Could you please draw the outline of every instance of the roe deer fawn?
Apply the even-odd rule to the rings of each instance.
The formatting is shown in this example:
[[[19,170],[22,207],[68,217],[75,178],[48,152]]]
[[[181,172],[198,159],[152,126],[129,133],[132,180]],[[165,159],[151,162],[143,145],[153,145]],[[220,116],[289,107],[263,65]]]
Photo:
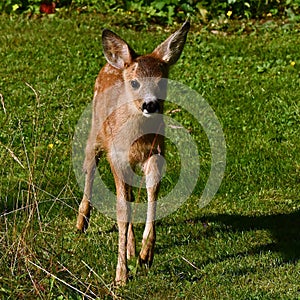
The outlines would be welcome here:
[[[163,110],[163,101],[166,97],[166,81],[164,81],[168,76],[169,67],[179,59],[185,43],[190,24],[187,20],[179,30],[174,33],[156,48],[151,54],[139,56],[132,50],[128,44],[112,31],[105,29],[102,35],[102,43],[107,64],[102,68],[96,80],[94,92],[92,124],[86,148],[84,166],[85,176],[85,185],[83,198],[79,207],[79,212],[77,220],[77,228],[83,232],[87,229],[90,216],[93,179],[97,163],[102,153],[106,153],[115,180],[117,199],[116,208],[119,234],[118,257],[115,282],[119,284],[125,284],[128,276],[127,259],[135,257],[135,241],[130,204],[133,199],[132,188],[130,182],[130,171],[139,165],[144,173],[148,199],[148,207],[139,260],[140,264],[151,266],[154,257],[155,231],[155,209],[162,168],[159,157],[164,154],[164,125],[162,116]]]

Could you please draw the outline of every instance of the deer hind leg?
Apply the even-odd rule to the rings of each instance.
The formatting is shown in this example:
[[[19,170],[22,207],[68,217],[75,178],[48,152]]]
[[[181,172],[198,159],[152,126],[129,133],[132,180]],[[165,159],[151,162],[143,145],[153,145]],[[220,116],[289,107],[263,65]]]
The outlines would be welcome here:
[[[130,216],[130,222],[128,227],[127,238],[127,259],[129,260],[135,257],[136,255],[136,247],[134,231],[133,226],[132,220],[132,216]],[[129,201],[132,202],[134,201],[134,197],[132,191],[132,187],[130,186],[128,186],[128,193]]]
[[[148,197],[148,201],[147,214],[146,224],[143,235],[142,246],[139,256],[139,260],[140,264],[149,267],[151,266],[153,261],[154,255],[154,249],[156,237],[155,225],[156,203],[159,186],[160,181],[161,177],[162,157],[158,155],[154,155],[149,158],[144,167],[144,170],[146,178],[146,185]]]
[[[78,230],[84,232],[87,230],[89,222],[91,207],[92,188],[93,184],[95,171],[100,155],[100,153],[96,154],[94,141],[89,138],[88,142],[87,142],[85,159],[83,168],[85,172],[85,181],[84,194],[81,202],[79,206],[79,211],[78,213],[76,226]]]

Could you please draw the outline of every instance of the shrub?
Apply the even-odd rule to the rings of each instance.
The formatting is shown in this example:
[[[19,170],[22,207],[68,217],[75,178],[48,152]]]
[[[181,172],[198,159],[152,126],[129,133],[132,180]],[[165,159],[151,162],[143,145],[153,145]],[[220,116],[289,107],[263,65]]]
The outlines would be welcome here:
[[[105,14],[110,14],[123,13],[132,14],[135,19],[141,21],[172,24],[175,21],[182,21],[189,15],[195,17],[203,22],[222,16],[238,19],[250,18],[279,17],[292,19],[297,21],[300,19],[296,15],[300,13],[300,0],[250,0],[246,1],[238,0],[226,0],[212,1],[204,0],[200,1],[192,0],[185,1],[181,0],[136,0],[132,1],[124,0],[111,0],[107,1],[89,0],[43,0],[3,0],[0,4],[0,13],[12,14],[19,13],[39,14],[41,3],[55,3],[56,10],[75,10],[79,12],[95,12]]]

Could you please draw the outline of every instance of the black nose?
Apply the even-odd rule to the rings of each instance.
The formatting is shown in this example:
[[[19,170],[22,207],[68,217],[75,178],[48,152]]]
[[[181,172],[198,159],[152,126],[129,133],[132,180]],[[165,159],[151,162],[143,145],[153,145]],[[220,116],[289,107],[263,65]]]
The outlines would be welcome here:
[[[151,101],[149,102],[144,102],[142,106],[142,111],[146,113],[153,113],[158,112],[160,107],[159,108],[159,103],[156,101]]]

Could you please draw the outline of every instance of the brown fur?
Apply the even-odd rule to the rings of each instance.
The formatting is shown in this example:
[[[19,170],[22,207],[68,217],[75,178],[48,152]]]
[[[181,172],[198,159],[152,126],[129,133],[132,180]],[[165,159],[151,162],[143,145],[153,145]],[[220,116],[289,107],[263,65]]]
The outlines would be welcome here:
[[[84,165],[86,176],[84,195],[80,205],[77,221],[77,228],[83,232],[87,229],[90,215],[93,179],[98,159],[104,151],[107,156],[115,181],[117,196],[117,216],[119,232],[119,241],[118,260],[115,280],[117,284],[124,284],[128,278],[127,259],[135,256],[135,240],[129,202],[133,201],[132,189],[130,185],[130,170],[140,165],[145,175],[148,198],[148,209],[146,222],[139,259],[140,263],[150,266],[153,262],[155,238],[155,209],[161,174],[161,165],[159,161],[159,156],[164,154],[164,125],[162,116],[163,110],[163,101],[166,96],[166,88],[160,86],[162,79],[168,77],[169,67],[177,61],[183,49],[189,28],[189,23],[185,22],[182,27],[154,50],[151,54],[139,56],[131,49],[125,41],[109,30],[104,30],[102,38],[105,57],[108,63],[102,68],[96,80],[94,92],[92,125],[86,148],[86,155]],[[132,84],[138,84],[137,88]]]

